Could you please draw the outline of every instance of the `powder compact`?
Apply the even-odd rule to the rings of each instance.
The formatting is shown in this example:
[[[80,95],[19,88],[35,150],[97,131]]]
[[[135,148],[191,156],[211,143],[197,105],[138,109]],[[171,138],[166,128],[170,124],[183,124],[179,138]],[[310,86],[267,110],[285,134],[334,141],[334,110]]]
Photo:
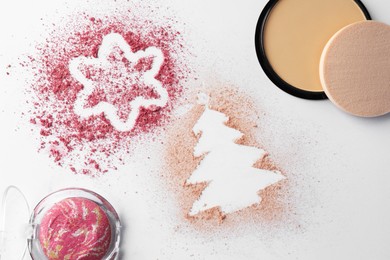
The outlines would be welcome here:
[[[353,23],[370,19],[370,15],[360,0],[270,0],[266,5],[261,14],[257,25],[255,39],[256,50],[259,61],[264,71],[271,81],[281,89],[288,93],[301,98],[312,99],[323,99],[327,98],[320,80],[319,67],[322,52],[329,39],[338,31],[344,27]]]
[[[79,259],[88,260],[109,260],[116,259],[119,250],[120,234],[120,221],[118,215],[112,205],[101,196],[91,191],[83,189],[71,188],[73,189],[64,189],[53,193],[44,198],[35,208],[30,219],[30,224],[32,228],[32,233],[28,240],[28,246],[32,259],[39,260],[49,260],[60,259],[75,260]]]

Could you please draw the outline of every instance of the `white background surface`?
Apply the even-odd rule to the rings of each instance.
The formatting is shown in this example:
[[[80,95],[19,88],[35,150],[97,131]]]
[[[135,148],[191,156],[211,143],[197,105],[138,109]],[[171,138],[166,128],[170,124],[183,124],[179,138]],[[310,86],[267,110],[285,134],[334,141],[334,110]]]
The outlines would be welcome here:
[[[91,8],[95,5],[112,5],[113,1],[45,1],[41,0],[29,1],[14,0],[0,2],[0,192],[13,183],[23,190],[32,206],[49,193],[60,188],[76,186],[91,189],[101,194],[111,202],[120,214],[124,227],[121,259],[326,259],[390,259],[390,140],[390,115],[374,119],[361,119],[350,116],[340,111],[328,101],[313,102],[296,98],[281,91],[271,83],[262,71],[256,57],[254,46],[254,32],[258,17],[266,1],[262,0],[235,1],[231,0],[165,1],[154,1],[158,5],[170,7],[185,24],[187,41],[191,44],[203,69],[197,72],[207,78],[207,73],[217,74],[218,78],[247,90],[267,113],[261,121],[265,126],[264,134],[268,151],[286,169],[291,169],[307,183],[303,185],[297,213],[304,226],[302,233],[278,230],[274,233],[241,225],[239,234],[228,231],[205,234],[184,223],[177,229],[180,218],[175,200],[163,187],[159,178],[159,159],[163,148],[160,143],[146,141],[136,149],[137,153],[115,172],[111,172],[99,178],[77,175],[55,165],[46,154],[37,152],[38,143],[27,122],[22,120],[24,79],[14,76],[6,77],[6,65],[12,64],[18,65],[17,58],[33,50],[33,42],[42,32],[40,17],[54,17],[77,10]],[[363,1],[373,18],[390,24],[390,2],[386,0]],[[10,239],[20,236],[16,223],[28,218],[15,213],[15,206],[20,202],[16,200],[9,214],[16,214],[13,221],[9,221]],[[5,260],[18,259],[19,247],[11,240]],[[145,164],[145,156],[150,156],[154,164]]]

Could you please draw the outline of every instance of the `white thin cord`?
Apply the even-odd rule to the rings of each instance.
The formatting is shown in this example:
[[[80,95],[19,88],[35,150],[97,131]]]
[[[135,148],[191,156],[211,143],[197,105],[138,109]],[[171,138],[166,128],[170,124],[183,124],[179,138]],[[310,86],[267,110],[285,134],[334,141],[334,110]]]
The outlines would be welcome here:
[[[26,205],[28,212],[29,216],[31,211],[26,197],[21,190],[17,187],[13,185],[9,185],[6,189],[3,194],[1,207],[0,212],[0,260],[2,259],[2,255],[5,251],[5,243],[6,237],[5,228],[6,220],[5,222],[6,214],[7,198],[10,190],[14,189],[23,199]],[[25,258],[27,251],[27,243],[21,259],[22,260]]]

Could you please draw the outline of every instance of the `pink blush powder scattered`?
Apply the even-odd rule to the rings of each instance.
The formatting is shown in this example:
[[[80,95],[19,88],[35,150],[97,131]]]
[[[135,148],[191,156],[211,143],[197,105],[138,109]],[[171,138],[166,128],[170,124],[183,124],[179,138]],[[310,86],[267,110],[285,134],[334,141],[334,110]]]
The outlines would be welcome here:
[[[68,198],[56,203],[46,214],[43,218],[39,230],[39,240],[44,253],[49,260],[59,259],[74,260],[101,260],[107,253],[110,246],[111,238],[111,228],[108,217],[99,205],[92,201],[84,198]]]
[[[133,10],[121,9],[100,17],[92,17],[85,13],[67,17],[66,24],[54,24],[48,27],[49,37],[35,48],[38,52],[20,64],[32,72],[32,80],[27,91],[30,95],[27,101],[31,108],[27,113],[31,122],[40,135],[39,151],[46,151],[55,163],[76,173],[86,174],[94,176],[116,169],[118,165],[124,164],[127,155],[131,152],[135,140],[141,139],[144,134],[152,133],[169,124],[171,112],[183,91],[183,86],[191,72],[186,65],[187,52],[180,32],[174,29],[173,24],[178,23],[171,18],[163,19],[159,22],[152,22],[143,17],[150,17],[151,13],[137,14],[138,8]],[[84,86],[73,77],[69,70],[69,62],[76,57],[96,58],[104,37],[111,33],[121,34],[133,52],[141,51],[154,46],[163,52],[164,61],[156,78],[168,94],[168,102],[166,106],[147,109],[141,109],[133,130],[119,133],[110,123],[103,113],[82,119],[73,111],[77,96]],[[88,98],[87,105],[92,107],[103,101],[109,102],[119,109],[118,116],[122,119],[127,117],[130,111],[129,102],[137,97],[153,98],[157,94],[140,80],[129,82],[126,77],[133,69],[141,72],[150,69],[151,61],[145,58],[133,67],[129,67],[126,62],[117,63],[119,67],[115,70],[99,73],[96,69],[87,67],[81,68],[88,78],[110,88],[104,90],[97,88]],[[119,59],[121,53],[113,53]]]

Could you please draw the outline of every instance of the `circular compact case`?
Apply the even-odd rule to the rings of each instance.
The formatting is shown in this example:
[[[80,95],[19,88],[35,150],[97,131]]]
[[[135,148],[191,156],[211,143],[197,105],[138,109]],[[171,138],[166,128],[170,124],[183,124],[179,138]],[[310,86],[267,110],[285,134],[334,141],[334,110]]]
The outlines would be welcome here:
[[[120,234],[121,227],[119,217],[117,213],[110,203],[101,196],[94,192],[85,189],[71,188],[57,191],[49,195],[39,202],[31,215],[30,222],[32,233],[28,240],[28,246],[32,259],[39,260],[66,259],[111,260],[116,258],[119,252]]]
[[[272,82],[279,88],[288,93],[297,97],[308,99],[326,99],[327,97],[321,84],[319,73],[319,65],[323,49],[330,38],[338,31],[344,27],[353,23],[372,19],[367,10],[360,0],[270,0],[262,11],[257,24],[255,36],[255,46],[258,59],[265,73]]]

